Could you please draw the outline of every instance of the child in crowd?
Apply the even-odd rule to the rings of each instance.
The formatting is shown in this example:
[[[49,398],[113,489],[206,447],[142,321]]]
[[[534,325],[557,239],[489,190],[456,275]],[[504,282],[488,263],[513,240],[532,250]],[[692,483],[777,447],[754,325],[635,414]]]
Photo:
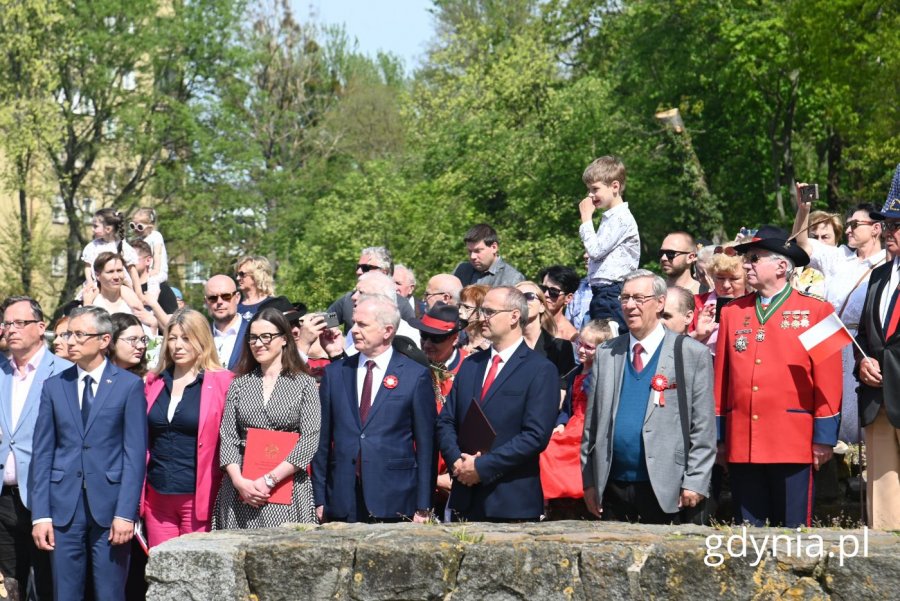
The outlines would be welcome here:
[[[126,283],[133,288],[137,298],[141,298],[140,283],[136,267],[138,259],[137,253],[125,240],[125,225],[122,213],[112,208],[108,207],[96,211],[93,216],[92,225],[93,240],[84,247],[81,259],[85,264],[84,272],[87,286],[94,286],[97,280],[93,265],[95,260],[101,253],[108,252],[117,253],[124,258],[126,270]],[[126,291],[126,297],[130,294]],[[129,297],[124,300],[129,301]]]
[[[581,364],[568,378],[568,391],[548,446],[540,457],[541,481],[549,516],[553,519],[575,519],[589,517],[581,500],[583,496],[580,456],[580,451],[587,401],[592,389],[591,372],[597,347],[614,336],[610,319],[600,319],[587,322],[581,330],[577,345],[578,358]]]
[[[167,281],[168,261],[165,243],[162,234],[156,229],[157,223],[157,215],[155,209],[145,207],[139,209],[134,215],[130,225],[131,230],[135,232],[136,236],[144,241],[150,246],[152,253],[152,262],[148,282],[148,290],[158,292],[160,283]]]
[[[622,196],[625,188],[626,170],[622,161],[613,156],[604,156],[593,161],[584,171],[583,180],[588,189],[588,195],[579,204],[581,219],[579,235],[589,256],[588,276],[592,291],[590,310],[590,319],[611,318],[619,324],[619,331],[625,331],[626,327],[619,299],[625,275],[638,268],[640,253],[640,240],[636,222]],[[597,208],[605,210],[596,233],[593,229],[593,214]]]

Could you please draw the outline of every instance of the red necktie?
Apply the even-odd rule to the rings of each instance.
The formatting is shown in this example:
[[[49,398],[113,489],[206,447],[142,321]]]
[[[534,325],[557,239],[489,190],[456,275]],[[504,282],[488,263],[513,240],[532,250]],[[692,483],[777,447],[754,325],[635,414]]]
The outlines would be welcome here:
[[[641,355],[644,350],[640,343],[636,343],[633,348],[632,359],[632,365],[635,371],[639,372],[643,370],[644,366],[643,361]]]
[[[893,293],[889,302],[888,313],[886,317],[888,324],[885,333],[885,340],[890,339],[897,329],[898,323],[900,320],[900,311],[897,306],[898,298],[900,295],[900,286]]]
[[[372,404],[372,393],[373,373],[376,363],[371,360],[367,360],[365,365],[367,369],[363,384],[359,410],[360,420],[362,424],[365,424]]]
[[[499,354],[493,357],[491,366],[489,370],[483,385],[481,399],[483,401],[487,393],[494,381],[499,368],[499,364],[501,363],[502,359]]]

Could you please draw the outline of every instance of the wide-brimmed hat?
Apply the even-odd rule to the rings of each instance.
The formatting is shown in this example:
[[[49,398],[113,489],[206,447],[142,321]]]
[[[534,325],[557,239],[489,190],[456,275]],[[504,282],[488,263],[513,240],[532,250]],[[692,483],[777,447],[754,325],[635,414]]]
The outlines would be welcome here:
[[[735,250],[741,254],[753,249],[761,249],[780,254],[790,259],[796,267],[808,266],[810,260],[809,256],[803,249],[799,247],[795,240],[791,239],[786,231],[773,225],[762,225],[753,236],[751,240],[735,246]]]
[[[452,333],[460,330],[459,315],[459,308],[442,302],[438,302],[428,310],[421,320],[413,318],[409,321],[413,327],[422,332],[439,335]]]
[[[900,198],[893,198],[886,201],[881,211],[869,213],[870,218],[874,220],[896,219],[900,219]]]

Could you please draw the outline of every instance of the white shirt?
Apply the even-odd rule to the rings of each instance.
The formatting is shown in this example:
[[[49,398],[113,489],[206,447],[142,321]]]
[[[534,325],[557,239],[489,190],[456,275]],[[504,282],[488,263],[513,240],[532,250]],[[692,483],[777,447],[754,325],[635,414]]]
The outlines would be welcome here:
[[[629,334],[629,354],[630,360],[633,364],[633,356],[635,344],[640,343],[642,347],[641,358],[643,365],[647,365],[664,339],[665,331],[662,323],[660,321],[654,329],[642,340],[637,339],[633,334]]]
[[[223,367],[227,368],[230,362],[231,356],[233,352],[242,318],[236,314],[227,330],[221,331],[213,323],[213,336],[219,359]]]
[[[159,275],[156,280],[159,282],[166,281],[168,272],[168,258],[165,243],[161,233],[154,229],[154,230],[142,239],[151,246],[151,251],[159,249]],[[152,267],[157,268],[155,259]]]
[[[628,207],[628,203],[624,202],[605,211],[598,229],[594,233],[592,222],[583,222],[579,228],[579,234],[585,248],[589,255],[588,276],[591,286],[604,285],[622,281],[627,274],[638,268],[640,254],[640,241],[637,224]]]
[[[94,397],[96,397],[99,384],[108,361],[105,358],[100,365],[92,371],[88,372],[83,369],[79,366],[77,366],[77,370],[78,380],[77,384],[79,408],[81,408],[84,393],[85,381],[85,375],[90,375],[92,380],[91,386]]]
[[[492,345],[491,350],[491,361],[488,366],[483,377],[482,386],[487,378],[490,368],[495,356],[500,356],[501,360],[497,368],[495,375],[495,380],[509,360],[519,347],[524,341],[524,337],[519,337],[518,340],[502,351],[497,351]]]
[[[373,358],[360,353],[357,371],[357,398],[358,406],[361,402],[362,392],[365,378],[367,371],[366,363],[369,359],[375,362],[375,366],[373,370],[371,397],[372,406],[374,406],[374,401],[378,391],[386,375],[387,368],[393,353],[393,349],[389,346],[386,351],[378,356]]]
[[[13,373],[11,393],[11,420],[10,427],[15,430],[35,378],[37,368],[43,359],[47,350],[45,346],[41,345],[38,350],[24,366],[20,369],[16,362],[14,357],[10,357],[10,365],[13,369]],[[12,445],[4,467],[3,483],[7,486],[17,485],[16,463]]]
[[[94,260],[103,252],[118,253],[118,242],[111,242],[99,239],[94,239],[84,247],[82,254],[82,261],[88,265],[93,266]],[[126,273],[125,277],[130,285],[130,277],[127,272],[127,266],[136,265],[138,258],[137,254],[133,247],[126,241],[122,243],[122,255],[125,261]]]
[[[900,257],[893,258],[893,266],[890,279],[888,283],[883,290],[880,301],[879,314],[883,327],[888,327],[885,322],[891,298],[894,291],[900,283]]]
[[[844,245],[837,247],[826,245],[815,239],[809,239],[812,249],[810,256],[810,266],[822,272],[825,277],[825,297],[833,306],[836,312],[840,310],[860,279],[875,266],[879,265],[885,261],[886,253],[884,249],[865,259],[858,259],[855,250]],[[862,303],[847,302],[844,312],[840,317],[849,327],[854,324],[858,324],[862,309]],[[859,284],[857,290],[861,290],[863,300],[867,287],[868,275],[865,281]],[[853,296],[858,296],[855,291]]]

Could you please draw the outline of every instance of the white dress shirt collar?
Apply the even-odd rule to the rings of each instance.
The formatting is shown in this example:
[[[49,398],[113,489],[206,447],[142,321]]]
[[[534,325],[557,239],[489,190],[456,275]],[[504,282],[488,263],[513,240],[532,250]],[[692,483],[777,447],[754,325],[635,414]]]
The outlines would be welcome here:
[[[653,356],[665,337],[665,330],[661,321],[643,340],[638,340],[633,334],[629,333],[629,353],[632,353],[636,343],[640,343],[643,348],[642,356],[645,366],[648,359]]]

